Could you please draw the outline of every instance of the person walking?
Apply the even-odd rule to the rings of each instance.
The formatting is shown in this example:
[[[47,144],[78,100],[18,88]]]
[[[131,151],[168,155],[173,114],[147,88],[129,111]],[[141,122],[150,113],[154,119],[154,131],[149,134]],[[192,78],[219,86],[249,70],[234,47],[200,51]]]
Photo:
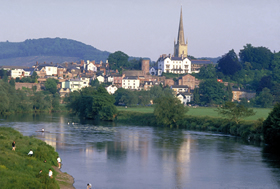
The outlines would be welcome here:
[[[58,167],[60,170],[61,167],[61,159],[58,155],[57,158]]]
[[[15,146],[15,141],[13,141],[12,146],[12,150],[15,151],[16,145]]]

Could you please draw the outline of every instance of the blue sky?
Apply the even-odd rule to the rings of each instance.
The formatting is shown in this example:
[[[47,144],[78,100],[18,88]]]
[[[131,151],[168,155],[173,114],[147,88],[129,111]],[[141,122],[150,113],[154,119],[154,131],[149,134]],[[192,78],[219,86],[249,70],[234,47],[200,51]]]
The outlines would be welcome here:
[[[185,35],[189,43],[189,54],[196,57],[215,57],[223,55],[233,48],[237,54],[248,42],[255,46],[263,46],[268,48],[273,51],[280,51],[280,0],[43,0],[1,0],[0,15],[0,41],[20,42],[26,39],[35,39],[48,37],[53,38],[58,37],[76,40],[92,46],[98,49],[113,52],[120,50],[131,56],[140,57],[148,57],[156,61],[161,54],[173,54],[173,49],[174,39],[177,38],[181,5],[183,9],[183,19]]]

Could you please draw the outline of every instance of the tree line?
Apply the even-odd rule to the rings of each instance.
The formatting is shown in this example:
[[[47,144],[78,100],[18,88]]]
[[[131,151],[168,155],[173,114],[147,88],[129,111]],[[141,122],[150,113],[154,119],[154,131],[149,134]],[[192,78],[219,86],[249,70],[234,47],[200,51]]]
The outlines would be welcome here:
[[[233,88],[240,88],[245,90],[249,90],[256,91],[256,97],[249,102],[245,99],[241,99],[241,103],[242,103],[246,106],[267,108],[280,101],[280,52],[271,52],[268,48],[264,47],[254,47],[250,44],[248,44],[241,49],[238,55],[232,49],[227,53],[220,59],[216,65],[210,65],[201,68],[199,73],[193,74],[196,77],[205,81],[210,80],[215,80],[220,79],[224,82],[228,82],[233,84]],[[203,104],[203,102],[207,103],[202,99],[200,99]],[[203,88],[199,92],[203,93]]]
[[[0,115],[4,115],[14,113],[40,112],[45,111],[60,111],[64,109],[60,104],[60,97],[56,90],[53,94],[50,90],[51,87],[43,91],[36,91],[36,86],[31,89],[25,88],[16,90],[12,81],[6,82],[2,79],[0,82]],[[49,79],[46,83],[53,83],[53,79]]]

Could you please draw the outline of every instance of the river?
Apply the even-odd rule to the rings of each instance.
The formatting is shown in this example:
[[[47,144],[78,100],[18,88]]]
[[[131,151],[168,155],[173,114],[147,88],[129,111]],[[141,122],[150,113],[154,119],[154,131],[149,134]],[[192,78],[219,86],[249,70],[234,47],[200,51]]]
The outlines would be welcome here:
[[[168,129],[145,126],[136,126],[107,122],[103,123],[85,122],[81,123],[77,118],[61,114],[45,114],[35,115],[14,115],[0,119],[0,126],[12,127],[27,136],[34,136],[53,146],[60,155],[62,162],[62,172],[66,172],[75,178],[74,187],[78,189],[86,188],[86,183],[91,183],[94,189],[166,189],[201,188],[214,189],[225,188],[230,189],[245,188],[264,189],[280,188],[280,169],[279,158],[269,152],[260,144],[252,144],[243,141],[239,138],[227,135],[208,132],[199,132],[180,129]],[[42,128],[50,133],[34,132]]]

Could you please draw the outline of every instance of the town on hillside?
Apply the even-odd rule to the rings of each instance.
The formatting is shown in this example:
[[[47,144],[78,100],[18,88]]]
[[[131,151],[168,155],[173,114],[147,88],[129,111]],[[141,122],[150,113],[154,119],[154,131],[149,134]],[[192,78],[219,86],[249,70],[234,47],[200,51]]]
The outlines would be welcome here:
[[[150,60],[144,58],[141,63],[141,70],[123,70],[120,72],[116,69],[111,69],[108,60],[105,62],[98,62],[87,60],[81,60],[80,62],[48,63],[40,63],[36,62],[32,67],[8,66],[1,66],[0,69],[6,70],[9,77],[15,79],[15,89],[29,88],[32,89],[35,85],[37,91],[44,90],[45,88],[45,83],[48,78],[53,78],[58,80],[57,89],[61,97],[65,97],[69,93],[90,86],[91,82],[98,80],[99,84],[104,83],[109,94],[114,94],[118,88],[122,88],[132,90],[147,90],[156,85],[160,85],[166,87],[170,87],[175,93],[178,99],[185,105],[193,100],[194,89],[199,87],[200,80],[191,74],[194,73],[199,73],[201,68],[213,64],[210,60],[203,60],[191,59],[188,55],[188,41],[184,39],[184,34],[182,16],[182,10],[181,10],[178,33],[177,41],[174,42],[174,53],[168,55],[164,54],[160,56],[155,66],[150,66]],[[244,98],[248,100],[255,97],[256,92],[237,89],[233,89],[232,101],[239,101],[239,99]],[[23,78],[27,78],[32,76],[36,71],[37,78],[35,83],[27,82],[18,82]],[[165,74],[178,74],[177,79],[167,78]],[[224,81],[218,79],[217,81],[222,83]],[[228,83],[224,82],[227,87]]]

